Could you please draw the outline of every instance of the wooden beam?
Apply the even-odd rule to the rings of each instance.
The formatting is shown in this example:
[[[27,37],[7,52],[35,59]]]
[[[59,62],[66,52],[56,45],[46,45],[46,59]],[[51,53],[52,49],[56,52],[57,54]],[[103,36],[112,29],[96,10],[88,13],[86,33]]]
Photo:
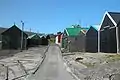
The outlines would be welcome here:
[[[103,28],[109,28],[111,26],[106,26]]]
[[[110,29],[117,28],[114,26],[112,27],[108,28]]]

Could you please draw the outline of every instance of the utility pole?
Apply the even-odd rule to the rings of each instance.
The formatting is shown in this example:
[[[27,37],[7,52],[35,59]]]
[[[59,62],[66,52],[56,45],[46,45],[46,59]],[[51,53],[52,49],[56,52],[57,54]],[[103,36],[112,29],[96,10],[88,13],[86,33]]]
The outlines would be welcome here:
[[[21,37],[21,52],[23,48],[23,35],[24,27],[24,23],[25,22],[21,21],[22,26]]]

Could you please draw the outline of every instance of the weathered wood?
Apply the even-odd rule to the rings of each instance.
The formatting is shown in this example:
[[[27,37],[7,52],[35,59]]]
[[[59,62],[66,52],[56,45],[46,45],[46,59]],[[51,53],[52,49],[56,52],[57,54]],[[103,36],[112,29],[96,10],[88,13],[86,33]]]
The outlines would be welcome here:
[[[8,66],[5,66],[6,70],[6,79],[4,80],[9,80],[9,75]]]
[[[98,30],[98,54],[100,51],[100,30]]]
[[[118,26],[116,26],[116,35],[117,47],[117,53],[119,53],[120,52],[119,49],[119,35],[118,30]]]

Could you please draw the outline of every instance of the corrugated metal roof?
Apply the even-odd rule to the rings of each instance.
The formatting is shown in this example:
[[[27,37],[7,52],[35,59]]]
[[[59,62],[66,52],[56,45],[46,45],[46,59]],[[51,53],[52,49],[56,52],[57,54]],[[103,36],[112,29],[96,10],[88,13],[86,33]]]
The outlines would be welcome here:
[[[84,35],[88,30],[90,28],[78,27],[75,27],[71,28],[66,28],[66,30],[65,30],[68,36],[76,36],[80,35],[81,31]]]
[[[75,36],[79,35],[79,34],[81,30],[81,28],[66,28],[67,35],[70,36]]]

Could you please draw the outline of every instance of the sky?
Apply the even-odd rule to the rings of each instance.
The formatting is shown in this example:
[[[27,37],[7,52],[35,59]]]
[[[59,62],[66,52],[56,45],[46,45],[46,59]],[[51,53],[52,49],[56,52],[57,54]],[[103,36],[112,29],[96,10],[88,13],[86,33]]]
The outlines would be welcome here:
[[[114,12],[112,11],[119,12],[120,12],[120,4],[119,6],[120,0],[0,0],[0,27],[7,27],[7,28],[11,27],[14,23],[20,28],[21,28],[21,19],[24,23],[24,30],[42,33],[56,33],[63,30],[68,27],[72,27],[70,26],[74,24],[79,24],[83,27],[85,27],[89,25],[98,25],[100,24],[104,14],[107,11]]]

